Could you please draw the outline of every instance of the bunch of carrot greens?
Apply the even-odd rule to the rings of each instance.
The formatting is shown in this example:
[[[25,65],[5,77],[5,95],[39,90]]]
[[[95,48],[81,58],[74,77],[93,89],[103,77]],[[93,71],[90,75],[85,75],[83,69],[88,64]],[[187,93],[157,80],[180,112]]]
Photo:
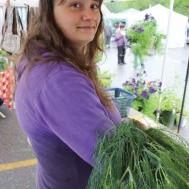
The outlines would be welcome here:
[[[151,128],[147,130],[143,130],[136,121],[128,120],[122,122],[120,126],[116,128],[115,132],[113,134],[107,133],[101,137],[95,152],[95,157],[96,163],[89,180],[87,189],[189,189],[189,151],[188,144],[183,142],[176,136],[177,140],[159,129]]]

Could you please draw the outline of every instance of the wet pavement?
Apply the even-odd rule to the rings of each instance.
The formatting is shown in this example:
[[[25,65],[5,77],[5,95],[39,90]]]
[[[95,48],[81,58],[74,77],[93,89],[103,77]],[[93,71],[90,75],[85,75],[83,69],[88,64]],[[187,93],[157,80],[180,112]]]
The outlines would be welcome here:
[[[6,119],[2,119],[0,116],[0,165],[19,161],[21,161],[35,158],[34,157],[33,152],[28,144],[25,136],[20,129],[16,117],[15,110],[9,110],[4,106],[0,108],[0,110],[6,115]],[[168,52],[167,61],[165,67],[165,74],[163,82],[173,86],[174,77],[175,73],[180,75],[179,80],[180,83],[178,87],[181,97],[183,90],[188,58],[189,56],[189,47],[181,49],[169,49]],[[0,171],[0,189],[35,189],[35,165],[31,166],[23,167],[4,171]],[[103,61],[99,63],[100,70],[108,70],[116,75],[113,81],[112,86],[120,87],[125,80],[130,77],[134,74],[133,63],[133,55],[128,52],[125,59],[127,63],[126,65],[117,65],[117,50],[114,43],[111,48],[106,50],[106,57]],[[154,79],[161,78],[161,70],[163,62],[163,56],[151,56],[146,59],[145,64],[148,79]],[[180,129],[183,136],[189,139],[189,133],[188,124],[184,127]]]
[[[24,135],[19,127],[18,122],[16,116],[15,110],[9,110],[4,106],[0,106],[0,111],[2,111],[6,116],[5,120],[0,117],[0,164],[5,166],[3,167],[6,168],[8,167],[4,165],[11,163],[25,160],[34,158],[33,152],[27,142],[25,135]],[[0,171],[0,189],[35,189],[35,165],[33,166],[23,167],[15,169],[12,169],[4,171]]]

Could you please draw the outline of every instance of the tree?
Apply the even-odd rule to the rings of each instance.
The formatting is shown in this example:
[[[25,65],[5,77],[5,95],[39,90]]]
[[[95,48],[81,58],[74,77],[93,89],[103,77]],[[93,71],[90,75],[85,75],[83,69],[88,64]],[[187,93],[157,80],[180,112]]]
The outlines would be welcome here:
[[[170,1],[168,0],[133,0],[135,1],[115,2],[109,3],[105,3],[111,12],[117,13],[129,8],[135,8],[139,10],[143,10],[149,8],[150,5],[153,6],[157,4],[160,4],[168,8],[169,8],[169,5]],[[189,17],[189,0],[175,0],[174,3],[174,11],[178,12],[179,13]]]

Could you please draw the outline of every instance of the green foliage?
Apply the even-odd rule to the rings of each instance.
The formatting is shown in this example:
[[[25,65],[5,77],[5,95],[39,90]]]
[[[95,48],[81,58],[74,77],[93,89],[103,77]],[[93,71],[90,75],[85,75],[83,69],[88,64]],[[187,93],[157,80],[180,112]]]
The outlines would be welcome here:
[[[160,98],[160,91],[161,93],[160,112],[169,111],[174,112],[175,110],[178,114],[179,113],[181,108],[181,98],[179,98],[177,94],[172,88],[168,87],[161,91],[162,82],[158,81],[159,80],[150,81],[146,81],[145,77],[146,73],[144,70],[143,72],[137,73],[136,76],[128,80],[124,83],[123,84],[124,89],[135,94],[136,98],[133,100],[132,107],[138,111],[155,120],[156,120],[156,116],[155,112],[159,109],[158,105]],[[185,115],[186,114],[188,112],[184,111]],[[176,79],[174,83],[176,84]],[[174,78],[177,79],[177,76]]]
[[[170,1],[168,0],[136,0],[134,1],[127,1],[121,2],[105,3],[111,12],[117,13],[129,8],[134,8],[142,11],[150,7],[150,3],[152,7],[153,6],[157,4],[160,4],[168,8],[169,8]],[[174,0],[174,11],[178,12],[179,13],[189,17],[189,0]]]
[[[166,110],[171,111],[174,109],[177,111],[175,112],[180,112],[181,104],[181,100],[176,93],[177,92],[174,92],[171,88],[167,88],[163,90],[161,94],[161,110],[164,111]]]
[[[146,72],[144,71],[141,72],[136,74],[137,75],[124,83],[123,84],[124,89],[128,91],[133,93],[136,97],[133,101],[132,107],[137,110],[154,119],[155,119],[154,111],[158,108],[158,104],[159,98],[158,94],[161,89],[162,84],[163,83],[157,80],[151,81],[146,81],[145,76],[146,78]]]
[[[135,1],[130,1],[116,2],[116,1],[112,3],[105,3],[105,4],[109,9],[110,11],[115,13],[123,11],[126,9],[131,8],[135,8],[139,10],[143,10],[149,7],[149,0],[139,0]]]
[[[2,71],[6,69],[8,65],[7,62],[6,55],[6,51],[2,50],[0,50],[0,71]]]
[[[146,100],[143,104],[142,113],[155,120],[156,120],[156,116],[155,112],[158,108],[159,97],[158,93],[151,95],[149,99]]]
[[[120,12],[124,10],[128,7],[127,4],[128,3],[122,2],[114,2],[112,3],[105,3],[105,4],[110,11],[115,13]]]
[[[133,54],[137,54],[140,58],[141,57],[148,54],[148,51],[150,47],[151,41],[154,31],[154,24],[152,23],[148,23],[138,22],[133,28],[129,29],[128,34],[129,40],[130,38],[130,42],[132,45],[132,50]],[[141,27],[141,31],[140,33],[140,29]]]
[[[174,3],[174,11],[178,12],[179,13],[189,17],[189,0],[175,0]]]
[[[105,39],[104,34],[101,34],[100,39],[99,37],[100,43],[100,45],[102,49],[105,49]],[[97,63],[101,61],[103,56],[103,52],[102,51],[98,51],[97,55],[96,56],[95,62]]]
[[[105,88],[110,87],[112,83],[112,81],[115,76],[115,74],[113,74],[106,70],[107,71],[98,71],[98,77],[100,81],[102,86]]]
[[[162,41],[162,39],[165,39],[167,37],[163,34],[158,32],[154,35],[155,39],[154,37],[154,42],[153,47],[157,53],[162,53],[164,51],[164,47]]]
[[[99,51],[97,54],[96,59],[95,58],[96,63],[100,62],[101,61],[103,56],[103,52]]]
[[[115,130],[111,130],[104,135],[100,139],[95,152],[95,165],[89,180],[87,189],[164,189],[189,189],[189,184],[188,180],[189,172],[189,166],[188,162],[189,158],[189,149],[186,143],[185,143],[176,135],[165,130],[151,128],[147,130],[143,130],[136,121],[128,120],[124,120]]]
[[[151,48],[157,52],[160,52],[162,47],[163,47],[162,40],[165,36],[157,31],[157,27],[155,19],[150,15],[146,14],[145,17],[146,18],[142,21],[137,22],[133,27],[128,30],[128,35],[131,45],[131,49],[133,53],[133,54],[137,55],[141,59],[145,56],[149,54],[149,52],[150,48]]]

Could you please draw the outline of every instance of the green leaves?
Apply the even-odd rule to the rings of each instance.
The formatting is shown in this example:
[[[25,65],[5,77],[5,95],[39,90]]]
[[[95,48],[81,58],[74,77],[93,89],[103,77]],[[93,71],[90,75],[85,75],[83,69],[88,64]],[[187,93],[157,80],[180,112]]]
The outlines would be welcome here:
[[[117,2],[109,3],[105,3],[109,9],[111,11],[116,13],[132,7],[133,8],[140,10],[144,10],[148,8],[149,8],[150,5],[153,6],[157,4],[160,4],[168,8],[169,8],[170,1],[166,0],[136,0],[134,1]],[[189,16],[189,0],[175,0],[174,3],[174,11],[175,11],[186,16]]]
[[[112,81],[115,76],[115,74],[111,73],[110,72],[106,70],[107,71],[98,71],[98,77],[101,83],[102,87],[107,88],[108,86],[109,88],[112,83]]]
[[[7,62],[7,60],[5,56],[6,56],[6,52],[4,50],[0,50],[0,71],[2,71],[6,69],[8,65]]]
[[[87,189],[153,189],[189,189],[189,163],[188,165],[189,157],[189,148],[180,138],[167,130],[162,130],[151,128],[145,132],[137,123],[131,120],[127,120],[122,122],[120,126],[116,128],[115,132],[109,132],[100,138],[95,155],[96,163],[90,178]]]
[[[161,52],[162,48],[163,50],[163,45],[162,40],[165,36],[157,31],[157,27],[155,19],[150,15],[145,15],[145,19],[142,21],[137,22],[133,27],[129,29],[128,34],[129,40],[130,38],[131,48],[133,54],[137,55],[141,58],[144,56],[148,55],[149,53],[150,48],[154,49],[157,52]]]

